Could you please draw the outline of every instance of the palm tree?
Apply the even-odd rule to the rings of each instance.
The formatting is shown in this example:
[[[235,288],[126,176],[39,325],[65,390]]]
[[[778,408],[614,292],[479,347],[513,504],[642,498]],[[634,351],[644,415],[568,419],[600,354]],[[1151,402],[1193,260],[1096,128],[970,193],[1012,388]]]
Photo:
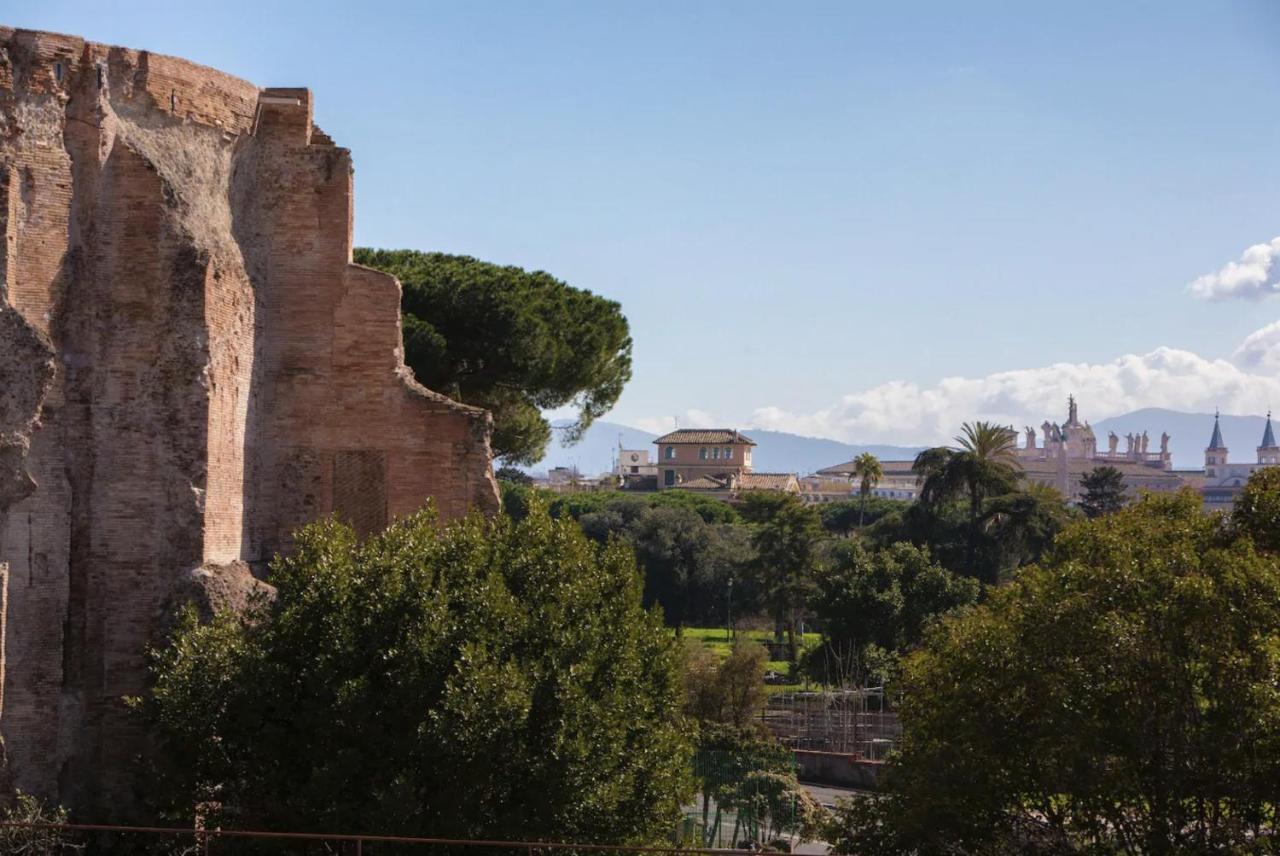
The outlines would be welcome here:
[[[954,450],[940,447],[923,451],[917,456],[913,469],[923,481],[920,494],[921,503],[935,509],[949,501],[963,497],[967,499],[969,510],[968,562],[971,570],[975,564],[983,501],[988,497],[1013,491],[1019,474],[1013,465],[1017,436],[1007,427],[981,421],[964,424],[961,435],[955,438],[959,448]]]
[[[883,469],[878,459],[872,453],[864,452],[854,460],[852,473],[859,481],[859,490],[861,498],[859,514],[859,528],[863,527],[865,515],[865,507],[868,495],[883,477]]]

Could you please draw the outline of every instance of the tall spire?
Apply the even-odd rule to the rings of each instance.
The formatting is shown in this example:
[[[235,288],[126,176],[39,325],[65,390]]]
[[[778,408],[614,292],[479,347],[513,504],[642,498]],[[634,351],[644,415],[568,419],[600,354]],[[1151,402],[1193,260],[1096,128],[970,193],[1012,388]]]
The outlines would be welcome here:
[[[1277,446],[1273,430],[1271,416],[1271,412],[1268,410],[1263,438],[1260,448],[1265,449],[1271,449]]]
[[[1215,422],[1212,437],[1208,449],[1213,450],[1217,450],[1226,449],[1220,428],[1220,414],[1215,410]]]

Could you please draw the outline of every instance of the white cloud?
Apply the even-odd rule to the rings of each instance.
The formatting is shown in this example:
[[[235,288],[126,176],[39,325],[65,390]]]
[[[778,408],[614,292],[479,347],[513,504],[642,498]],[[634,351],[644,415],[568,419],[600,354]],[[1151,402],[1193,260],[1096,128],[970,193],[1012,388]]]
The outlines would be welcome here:
[[[1223,300],[1235,298],[1259,300],[1271,295],[1280,293],[1280,266],[1275,264],[1280,254],[1280,236],[1268,242],[1254,245],[1245,250],[1238,262],[1230,262],[1216,272],[1202,275],[1188,285],[1188,290],[1199,298],[1210,300]]]
[[[862,443],[877,442],[910,445],[950,442],[964,421],[983,419],[1005,424],[1038,426],[1045,418],[1062,420],[1068,394],[1074,394],[1081,404],[1081,417],[1095,421],[1147,406],[1206,412],[1218,407],[1227,412],[1258,412],[1280,399],[1280,321],[1249,335],[1230,359],[1207,359],[1189,351],[1162,347],[1143,355],[1127,355],[1103,364],[1060,363],[1042,367],[1002,372],[978,378],[950,377],[928,387],[898,380],[845,396],[834,406],[810,413],[796,413],[765,406],[753,412],[752,426]]]
[[[1234,353],[1232,359],[1235,364],[1245,370],[1251,372],[1280,374],[1280,320],[1248,335]]]

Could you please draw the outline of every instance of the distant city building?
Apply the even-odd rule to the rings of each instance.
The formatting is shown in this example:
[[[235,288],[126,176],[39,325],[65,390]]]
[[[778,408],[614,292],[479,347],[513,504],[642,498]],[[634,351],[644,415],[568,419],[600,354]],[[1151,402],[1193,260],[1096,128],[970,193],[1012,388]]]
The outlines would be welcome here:
[[[1194,486],[1181,474],[1173,472],[1169,433],[1162,432],[1156,450],[1152,451],[1149,432],[1129,433],[1122,438],[1113,431],[1108,434],[1106,451],[1099,451],[1096,435],[1088,422],[1079,422],[1077,403],[1072,395],[1068,400],[1068,419],[1062,425],[1045,420],[1040,429],[1042,440],[1038,445],[1036,432],[1030,425],[1024,429],[1025,443],[1016,450],[1016,463],[1027,481],[1053,487],[1071,502],[1078,502],[1082,493],[1080,482],[1084,475],[1099,466],[1110,466],[1122,473],[1128,495],[1135,496],[1142,490],[1157,492],[1175,492],[1183,487]],[[1123,451],[1118,448],[1122,439],[1126,445]]]
[[[1010,463],[1020,470],[1026,481],[1056,488],[1069,502],[1078,502],[1082,492],[1081,478],[1096,467],[1109,465],[1122,472],[1128,494],[1135,495],[1140,491],[1173,492],[1188,486],[1197,487],[1199,475],[1172,471],[1169,434],[1162,432],[1156,449],[1152,451],[1149,433],[1129,434],[1123,438],[1112,432],[1108,435],[1106,450],[1100,451],[1095,433],[1089,422],[1080,422],[1077,403],[1072,395],[1068,400],[1068,419],[1061,424],[1045,420],[1038,432],[1030,426],[1025,427],[1023,445],[1017,447],[1017,434],[1012,427],[1008,429],[1016,448]],[[912,461],[881,461],[883,476],[871,495],[886,498],[913,501],[918,498],[920,486]],[[854,461],[818,470],[820,475],[853,477]],[[1123,451],[1119,448],[1122,438],[1126,446]]]
[[[646,449],[623,449],[620,441],[612,473],[612,480],[615,486],[629,490],[657,490],[657,466],[650,459],[650,451]]]
[[[548,470],[547,475],[547,485],[552,488],[556,488],[565,486],[575,484],[581,481],[581,475],[576,467],[558,466]]]
[[[749,490],[776,490],[798,493],[800,489],[796,475],[776,473],[754,473],[752,466],[752,450],[757,444],[744,434],[732,429],[678,429],[653,441],[658,448],[657,485],[659,489],[679,489],[702,492],[721,498],[729,499]]]
[[[854,493],[854,489],[849,480],[845,478],[818,475],[804,476],[798,479],[798,486],[801,497],[806,503],[819,504],[850,499]]]
[[[1222,436],[1219,417],[1215,414],[1214,426],[1209,444],[1205,451],[1205,465],[1200,489],[1206,510],[1218,510],[1229,511],[1251,475],[1258,470],[1274,466],[1280,466],[1280,449],[1277,445],[1270,412],[1268,412],[1261,443],[1256,450],[1256,461],[1252,463],[1232,463]]]
[[[882,477],[870,491],[870,497],[907,501],[914,501],[918,498],[919,490],[918,475],[913,471],[914,460],[881,460]],[[850,495],[857,495],[856,477],[854,473],[855,460],[818,470],[817,477],[844,478],[849,487]]]
[[[615,474],[622,476],[629,475],[651,475],[656,474],[656,465],[650,461],[650,450],[627,450],[620,447],[618,451],[614,470]]]

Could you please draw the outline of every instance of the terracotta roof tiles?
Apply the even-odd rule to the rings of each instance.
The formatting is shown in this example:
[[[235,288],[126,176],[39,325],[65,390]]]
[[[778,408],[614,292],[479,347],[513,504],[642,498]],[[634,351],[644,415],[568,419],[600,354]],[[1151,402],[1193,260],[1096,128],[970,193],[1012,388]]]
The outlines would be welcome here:
[[[720,444],[757,445],[748,437],[735,429],[678,429],[654,440],[654,444],[706,444],[713,445]]]

